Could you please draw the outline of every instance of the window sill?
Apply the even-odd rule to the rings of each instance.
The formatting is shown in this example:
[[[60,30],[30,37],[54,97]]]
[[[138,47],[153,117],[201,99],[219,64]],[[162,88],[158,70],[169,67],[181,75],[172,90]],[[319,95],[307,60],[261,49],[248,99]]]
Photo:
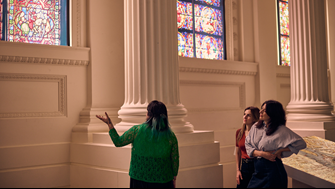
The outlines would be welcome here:
[[[43,64],[66,65],[70,65],[87,66],[90,60],[89,57],[90,48],[73,47],[65,46],[39,45],[41,44],[31,44],[15,42],[0,41],[0,62],[13,62],[26,63]]]

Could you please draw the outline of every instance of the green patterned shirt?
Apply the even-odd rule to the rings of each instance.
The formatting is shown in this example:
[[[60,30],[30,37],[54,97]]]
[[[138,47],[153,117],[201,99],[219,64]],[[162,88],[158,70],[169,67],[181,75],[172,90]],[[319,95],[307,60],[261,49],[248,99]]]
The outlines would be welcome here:
[[[156,183],[165,183],[173,180],[173,176],[177,176],[179,167],[179,159],[178,142],[176,137],[174,133],[170,129],[166,131],[160,132],[160,136],[153,139],[151,130],[145,122],[144,124],[134,126],[127,131],[120,137],[115,129],[110,129],[109,134],[113,142],[116,147],[121,147],[132,143],[131,161],[130,163],[129,176],[134,179],[147,182]]]

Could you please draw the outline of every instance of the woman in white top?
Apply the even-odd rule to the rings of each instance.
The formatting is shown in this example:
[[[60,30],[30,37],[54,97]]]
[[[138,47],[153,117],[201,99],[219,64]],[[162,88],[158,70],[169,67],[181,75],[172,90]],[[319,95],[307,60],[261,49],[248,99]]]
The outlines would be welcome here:
[[[273,100],[269,100],[262,103],[260,114],[260,119],[251,129],[248,136],[246,138],[245,145],[247,153],[250,157],[255,158],[254,161],[255,170],[247,188],[287,188],[287,174],[281,159],[282,158],[288,157],[294,153],[297,154],[302,149],[306,148],[306,142],[298,135],[285,126],[286,122],[286,117],[285,112],[281,103]]]

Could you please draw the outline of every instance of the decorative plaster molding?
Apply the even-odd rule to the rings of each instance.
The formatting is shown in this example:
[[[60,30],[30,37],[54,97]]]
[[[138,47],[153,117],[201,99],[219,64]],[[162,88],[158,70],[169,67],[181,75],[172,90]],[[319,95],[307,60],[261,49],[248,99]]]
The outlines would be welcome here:
[[[234,50],[233,31],[234,18],[233,17],[233,5],[232,0],[226,0],[225,3],[225,7],[226,32],[226,48],[227,60],[234,60]]]
[[[76,3],[77,8],[76,9],[76,20],[77,24],[76,22],[77,29],[76,36],[77,34],[76,38],[77,36],[77,47],[81,47],[82,46],[81,41],[81,30],[82,32],[81,27],[81,5],[82,7],[81,2],[81,0],[77,0]]]
[[[289,84],[280,84],[280,88],[290,88],[291,85]]]
[[[277,73],[276,75],[277,77],[281,77],[290,78],[290,74],[286,73]]]
[[[62,65],[70,65],[83,66],[87,66],[89,63],[89,61],[83,60],[76,60],[64,59],[48,58],[32,57],[18,56],[0,55],[0,62],[11,62],[24,63],[43,64]]]
[[[67,76],[65,75],[53,75],[35,74],[31,74],[11,73],[0,73],[0,81],[28,81],[49,82],[58,82],[58,111],[56,112],[28,112],[6,113],[0,113],[0,118],[8,118],[29,117],[50,117],[67,116],[67,97],[66,90]]]
[[[180,85],[205,85],[207,86],[212,85],[216,85],[220,86],[227,85],[238,86],[239,88],[239,107],[240,109],[244,109],[246,105],[246,96],[245,83],[243,82],[230,82],[212,81],[203,81],[185,80],[181,80],[180,83]],[[204,108],[192,108],[192,111],[224,111],[231,110],[235,110],[237,109],[229,108],[216,108],[212,109],[208,108],[202,109]]]
[[[254,76],[258,73],[257,72],[247,71],[227,70],[215,69],[197,68],[185,67],[180,67],[179,70],[181,72],[187,72],[202,73],[217,74],[221,74],[238,75],[250,75]]]

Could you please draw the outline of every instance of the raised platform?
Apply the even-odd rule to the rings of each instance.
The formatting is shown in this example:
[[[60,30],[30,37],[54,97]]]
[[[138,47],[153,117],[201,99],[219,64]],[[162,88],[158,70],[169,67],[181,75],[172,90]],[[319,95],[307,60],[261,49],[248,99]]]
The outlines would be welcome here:
[[[129,187],[129,178],[128,173],[131,154],[131,145],[120,147],[115,147],[107,133],[94,133],[92,139],[92,143],[71,143],[71,187]],[[214,141],[214,133],[211,131],[195,131],[191,133],[176,134],[179,146],[180,162],[179,173],[177,177],[177,187],[182,188],[223,188],[223,172],[222,165],[219,164],[220,160],[220,149],[219,142]]]

